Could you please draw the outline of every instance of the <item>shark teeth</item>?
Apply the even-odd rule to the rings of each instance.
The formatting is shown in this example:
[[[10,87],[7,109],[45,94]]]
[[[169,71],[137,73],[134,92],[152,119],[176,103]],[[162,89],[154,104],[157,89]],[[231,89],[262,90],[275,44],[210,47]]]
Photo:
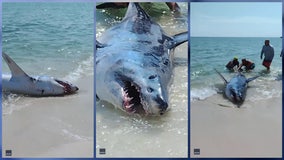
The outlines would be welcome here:
[[[130,104],[130,105],[125,106],[125,108],[129,109],[130,108],[134,106],[134,104]]]
[[[134,98],[133,97],[129,98],[131,97],[126,97],[128,98],[125,100],[130,101]]]
[[[143,105],[141,99],[140,90],[141,90],[139,86],[134,83],[131,82],[126,80],[122,80],[123,84],[124,84],[121,89],[122,101],[122,105],[126,112],[127,111],[129,113],[135,113],[137,108],[139,111],[139,107]]]

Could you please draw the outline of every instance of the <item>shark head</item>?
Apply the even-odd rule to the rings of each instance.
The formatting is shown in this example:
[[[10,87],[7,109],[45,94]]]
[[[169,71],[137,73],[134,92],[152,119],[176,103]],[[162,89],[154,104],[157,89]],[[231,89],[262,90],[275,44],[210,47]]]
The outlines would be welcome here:
[[[153,115],[162,115],[167,111],[168,107],[168,99],[167,86],[162,82],[162,78],[157,74],[155,74],[151,71],[144,71],[132,68],[133,69],[127,68],[122,69],[116,68],[115,70],[111,70],[112,74],[105,74],[109,76],[101,80],[97,80],[97,93],[99,93],[98,99],[106,100],[110,103],[128,113],[148,114]],[[104,88],[100,90],[100,84],[103,84]],[[103,81],[105,83],[99,83]]]
[[[187,41],[188,37],[188,33],[186,32],[170,37],[166,35],[162,28],[158,24],[151,20],[150,16],[140,7],[139,3],[134,3],[130,2],[125,16],[121,22],[105,31],[96,41],[96,47],[97,51],[96,56],[96,94],[97,99],[107,102],[129,113],[142,113],[154,115],[160,115],[165,113],[168,109],[169,104],[168,99],[168,86],[170,83],[172,76],[172,61],[174,48],[180,44]]]
[[[61,89],[63,86],[64,94],[72,94],[79,90],[79,89],[78,87],[74,85],[69,82],[65,81],[62,81],[58,79],[53,79],[59,84],[57,84],[56,85],[60,84],[58,85],[60,85]]]
[[[79,90],[80,89],[76,86],[66,81],[63,81],[52,77],[46,76],[40,76],[37,78],[30,77],[30,79],[33,89],[36,93],[34,95],[44,96],[57,95],[65,95],[72,94]]]
[[[246,79],[244,75],[238,74],[237,76],[233,77],[229,83],[227,84],[226,91],[226,95],[233,103],[238,104],[242,104],[244,102],[246,94],[247,84]]]
[[[118,77],[117,82],[119,83],[120,87],[121,95],[117,96],[117,98],[121,98],[122,102],[122,107],[125,111],[135,113],[157,114],[163,115],[162,114],[167,110],[168,106],[168,98],[166,89],[162,84],[158,75],[153,74],[144,79],[136,79],[136,80],[129,77],[119,76]]]
[[[230,97],[231,101],[237,104],[242,104],[244,102],[245,96],[244,90],[243,90],[232,88],[230,91]]]

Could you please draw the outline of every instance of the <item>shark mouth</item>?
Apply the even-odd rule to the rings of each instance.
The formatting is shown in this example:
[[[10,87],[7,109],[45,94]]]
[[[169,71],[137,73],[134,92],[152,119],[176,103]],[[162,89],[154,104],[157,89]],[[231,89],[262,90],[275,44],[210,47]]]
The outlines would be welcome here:
[[[122,96],[122,101],[123,99],[122,105],[126,112],[127,111],[129,113],[136,113],[141,114],[146,112],[143,107],[143,100],[141,94],[141,88],[136,84],[132,82],[126,80],[122,80],[123,83],[123,87],[121,88]]]
[[[243,97],[236,95],[238,94],[233,91],[231,91],[231,94],[232,102],[236,104],[242,104],[244,101]]]
[[[61,81],[57,79],[55,79],[55,81],[64,87],[64,93],[67,94],[71,94],[78,90],[80,89],[77,87],[73,88],[75,87],[73,87],[69,84],[65,82]]]

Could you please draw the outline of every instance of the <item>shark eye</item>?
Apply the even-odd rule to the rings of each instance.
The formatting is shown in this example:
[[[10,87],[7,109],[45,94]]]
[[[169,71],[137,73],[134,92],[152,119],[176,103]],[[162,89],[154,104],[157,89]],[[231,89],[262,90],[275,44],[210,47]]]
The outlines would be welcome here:
[[[147,90],[149,93],[153,92],[154,89],[150,87],[148,87]]]
[[[169,64],[169,60],[167,58],[163,63],[165,64],[163,65],[168,65]]]
[[[153,75],[149,76],[149,79],[153,79],[157,77],[157,75]]]

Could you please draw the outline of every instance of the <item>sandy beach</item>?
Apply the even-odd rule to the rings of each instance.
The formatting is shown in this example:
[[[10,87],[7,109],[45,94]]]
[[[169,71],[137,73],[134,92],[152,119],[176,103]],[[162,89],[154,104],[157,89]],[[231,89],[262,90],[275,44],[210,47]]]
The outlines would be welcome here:
[[[203,100],[197,100],[192,102],[190,107],[191,111],[190,121],[191,125],[190,131],[191,139],[191,152],[190,150],[191,157],[261,157],[275,157],[279,158],[282,157],[282,95],[268,95],[266,99],[257,99],[255,94],[258,94],[254,86],[259,84],[261,82],[255,82],[250,85],[247,92],[247,98],[241,108],[237,108],[220,94],[217,94]],[[282,81],[268,82],[272,85],[265,89],[272,90],[281,90],[282,86]],[[198,148],[200,151],[200,155],[194,155],[193,150]]]
[[[45,97],[41,98],[29,97],[21,97],[14,103],[9,106],[5,106],[3,110],[2,125],[3,143],[2,154],[5,158],[5,150],[12,150],[12,157],[27,157],[31,158],[40,157],[93,157],[94,148],[94,127],[94,104],[93,96],[94,98],[93,85],[94,81],[93,76],[88,76],[80,79],[78,81],[74,82],[80,89],[78,93],[62,97]]]

